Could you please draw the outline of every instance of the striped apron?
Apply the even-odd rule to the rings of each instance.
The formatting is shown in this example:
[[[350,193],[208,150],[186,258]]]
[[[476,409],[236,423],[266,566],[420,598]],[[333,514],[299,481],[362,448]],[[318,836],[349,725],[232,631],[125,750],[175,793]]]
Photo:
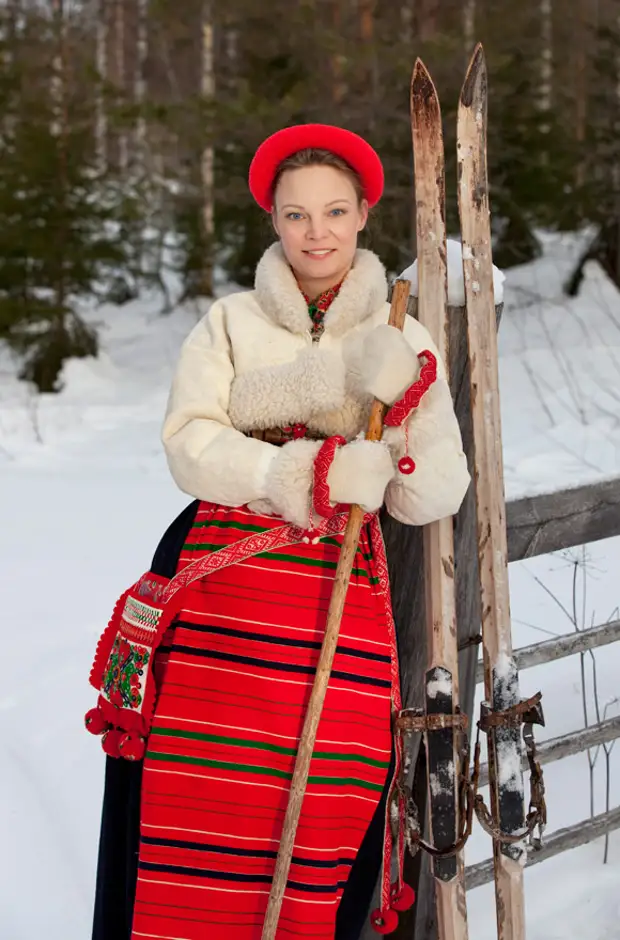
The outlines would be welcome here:
[[[334,534],[246,557],[193,583],[185,595],[183,608],[165,636],[156,658],[158,696],[143,769],[139,865],[132,940],[260,940],[298,745],[320,651],[346,515]],[[400,707],[397,659],[385,560],[377,519],[363,529],[345,605],[336,655],[319,727],[277,933],[278,940],[293,937],[333,940],[338,904],[354,860],[385,785],[392,746],[391,717]],[[252,514],[246,507],[234,509],[202,502],[179,560],[179,571],[201,556],[281,526],[280,518]],[[384,885],[389,889],[390,834],[386,837]]]

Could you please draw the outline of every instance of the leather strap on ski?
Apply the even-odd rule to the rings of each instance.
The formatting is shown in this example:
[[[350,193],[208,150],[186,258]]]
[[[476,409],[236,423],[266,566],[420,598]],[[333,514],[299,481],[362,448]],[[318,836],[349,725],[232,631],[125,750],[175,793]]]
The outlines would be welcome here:
[[[478,723],[479,729],[486,733],[492,728],[503,727],[517,727],[528,721],[529,714],[529,724],[541,723],[542,712],[539,717],[537,710],[542,698],[542,693],[538,693],[528,699],[525,699],[513,706],[503,711],[489,711],[482,713]]]
[[[515,844],[528,837],[533,848],[540,849],[542,842],[542,837],[547,820],[544,779],[542,769],[537,757],[537,752],[533,729],[534,724],[544,724],[541,702],[542,695],[540,692],[504,711],[488,711],[483,713],[479,719],[474,764],[473,784],[475,793],[474,804],[476,815],[481,826],[493,839],[503,844]],[[479,741],[481,732],[487,733],[498,728],[513,728],[523,725],[523,737],[530,774],[530,801],[524,829],[517,833],[504,833],[494,822],[492,816],[481,795],[477,793],[480,764],[480,748]],[[534,837],[534,832],[538,827],[538,836]]]
[[[470,758],[467,732],[469,725],[469,717],[457,710],[453,713],[441,713],[428,715],[419,709],[404,709],[395,720],[395,729],[398,734],[427,733],[452,728],[461,733],[460,764],[461,769],[458,782],[458,810],[459,828],[457,840],[450,846],[440,849],[423,839],[419,822],[418,809],[411,794],[406,787],[402,772],[397,785],[407,807],[405,826],[405,839],[410,852],[413,856],[421,849],[435,859],[452,857],[462,850],[471,834],[473,823],[475,791],[470,778]]]
[[[395,720],[395,730],[400,733],[422,733],[454,728],[466,734],[469,726],[469,718],[458,710],[454,713],[428,715],[417,709],[404,709]]]

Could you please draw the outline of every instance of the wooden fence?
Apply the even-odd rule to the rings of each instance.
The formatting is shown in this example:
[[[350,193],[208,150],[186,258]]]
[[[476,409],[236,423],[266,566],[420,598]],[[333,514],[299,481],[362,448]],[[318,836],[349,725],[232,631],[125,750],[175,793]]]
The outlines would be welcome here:
[[[519,670],[526,669],[616,642],[620,639],[620,619],[605,624],[520,649],[515,652]],[[620,806],[609,811],[553,833],[544,839],[543,848],[529,852],[526,868],[571,849],[583,845],[610,832],[620,828]],[[537,759],[542,766],[592,748],[606,744],[620,738],[620,715],[571,733],[544,741],[537,748]],[[465,871],[466,889],[472,889],[493,880],[493,858],[468,867]],[[480,770],[479,786],[488,785],[488,767],[484,764]],[[484,681],[480,665],[476,674],[479,682]],[[524,755],[523,770],[528,770],[528,762]]]
[[[524,498],[506,503],[509,562],[620,535],[620,478],[554,493]],[[393,608],[398,634],[403,699],[405,707],[421,707],[426,665],[426,621],[424,608],[423,541],[421,528],[401,525],[383,513],[382,524],[388,555]],[[459,677],[461,706],[472,722],[477,674],[478,645],[481,621],[478,578],[476,518],[474,487],[470,488],[455,521],[455,585],[459,648]],[[467,456],[471,467],[473,450],[470,402],[469,368],[464,308],[450,307],[449,312],[450,349],[449,364],[451,390]],[[424,852],[414,857],[406,855],[406,880],[417,889],[418,901],[411,910],[402,914],[392,940],[436,940],[437,931],[433,881]],[[411,789],[422,819],[426,819],[426,767],[418,736],[411,743],[411,758],[415,771]],[[591,638],[611,643],[616,635],[602,629]],[[362,933],[362,940],[368,940],[373,934],[370,927]],[[501,319],[502,307],[498,306],[496,313],[498,326]]]

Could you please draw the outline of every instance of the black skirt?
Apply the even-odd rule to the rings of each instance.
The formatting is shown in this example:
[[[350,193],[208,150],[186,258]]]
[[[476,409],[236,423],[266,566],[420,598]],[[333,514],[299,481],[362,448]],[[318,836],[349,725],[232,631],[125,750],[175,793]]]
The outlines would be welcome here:
[[[107,757],[106,761],[105,780],[96,885],[92,940],[130,940],[138,868],[140,803],[142,763]],[[393,759],[388,774],[388,781],[352,868],[339,905],[336,923],[335,940],[358,940],[369,914],[370,903],[381,868],[384,822],[387,791],[393,772]],[[151,571],[171,579],[176,572],[179,556],[195,517],[199,502],[194,500],[173,522],[160,541],[152,561]]]

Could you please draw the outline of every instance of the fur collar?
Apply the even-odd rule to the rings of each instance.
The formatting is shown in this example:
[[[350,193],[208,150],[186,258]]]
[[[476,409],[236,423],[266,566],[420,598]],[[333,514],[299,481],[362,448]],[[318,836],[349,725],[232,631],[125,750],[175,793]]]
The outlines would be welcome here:
[[[386,302],[388,289],[385,270],[377,256],[368,250],[357,249],[353,266],[343,283],[324,320],[325,332],[338,338],[376,311]],[[264,312],[284,328],[294,333],[306,333],[310,328],[310,320],[306,303],[284,254],[280,243],[276,242],[266,251],[257,267],[255,282],[256,299]]]

